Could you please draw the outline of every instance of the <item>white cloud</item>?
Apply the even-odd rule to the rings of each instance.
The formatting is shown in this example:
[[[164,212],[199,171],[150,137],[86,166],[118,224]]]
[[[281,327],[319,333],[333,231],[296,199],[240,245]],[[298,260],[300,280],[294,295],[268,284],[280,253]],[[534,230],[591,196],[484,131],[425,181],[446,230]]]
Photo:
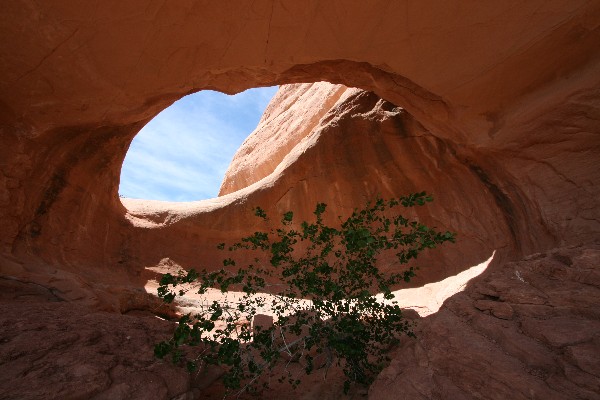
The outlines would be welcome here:
[[[145,126],[133,140],[124,162],[121,174],[120,194],[126,197],[174,201],[190,201],[216,197],[225,172],[235,152],[244,140],[255,128],[266,106],[276,91],[277,87],[252,89],[233,96],[229,96],[218,92],[206,91],[186,96],[163,111]]]

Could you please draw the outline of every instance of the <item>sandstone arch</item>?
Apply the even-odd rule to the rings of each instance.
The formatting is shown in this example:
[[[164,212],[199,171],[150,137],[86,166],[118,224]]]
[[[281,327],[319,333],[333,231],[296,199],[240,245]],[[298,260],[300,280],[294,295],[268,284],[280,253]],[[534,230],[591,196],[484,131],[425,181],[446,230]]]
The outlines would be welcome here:
[[[558,244],[593,240],[597,231],[595,171],[589,164],[598,154],[597,126],[594,117],[598,84],[598,5],[590,2],[531,2],[515,7],[508,3],[493,6],[401,3],[387,4],[264,2],[244,3],[237,8],[193,2],[171,5],[151,2],[144,6],[103,1],[91,14],[85,5],[14,3],[3,11],[4,37],[13,38],[3,43],[2,124],[2,200],[2,252],[14,262],[33,256],[48,264],[77,271],[125,264],[140,255],[138,240],[129,228],[116,195],[119,168],[130,140],[146,121],[180,96],[206,87],[232,93],[253,86],[322,80],[368,89],[404,108],[437,137],[453,142],[472,171],[494,196],[524,253]],[[559,146],[569,150],[550,160],[545,157]],[[587,151],[586,157],[577,156],[577,151]]]
[[[338,5],[246,4],[234,12],[219,6],[189,3],[184,7],[150,5],[142,11],[136,7],[104,3],[93,18],[84,6],[59,6],[17,7],[5,13],[7,37],[21,38],[3,45],[3,54],[10,56],[4,68],[3,109],[4,230],[2,243],[6,253],[27,255],[37,253],[51,264],[112,264],[126,261],[131,246],[116,193],[118,172],[130,139],[149,118],[183,94],[203,87],[232,92],[259,85],[318,80],[349,84],[369,90],[407,109],[425,128],[477,154],[464,156],[494,159],[488,169],[494,170],[520,151],[534,125],[552,123],[538,116],[559,113],[584,114],[596,101],[591,88],[597,87],[597,55],[593,50],[600,39],[593,24],[599,10],[590,3],[548,5],[540,15],[531,4],[516,11],[507,5],[466,9],[451,6],[420,10],[408,3],[389,6],[384,14],[376,5]],[[570,235],[581,239],[589,232],[570,232],[568,224],[579,211],[569,205],[550,222],[541,203],[533,206],[541,210],[542,228],[550,230],[550,237],[533,244],[533,248],[562,242]],[[568,186],[572,181],[586,201],[593,201],[595,191],[559,170],[550,161],[537,179],[548,179],[549,174]],[[503,202],[501,186],[519,180],[518,173],[505,168],[506,177],[491,177],[477,165],[472,168]],[[593,173],[571,158],[565,168],[588,183],[594,181]],[[540,165],[535,154],[517,154],[518,163]],[[179,29],[164,29],[161,22],[187,20]],[[552,203],[562,189],[531,201]],[[343,9],[345,18],[334,28],[327,24]],[[576,128],[593,133],[593,119]],[[574,146],[589,145],[588,138],[570,140]],[[26,23],[40,28],[20,33]],[[402,15],[407,29],[395,28]],[[462,25],[446,16],[451,14],[461,17]],[[544,62],[531,60],[541,55],[551,58]],[[553,209],[567,206],[563,204],[546,204]],[[577,70],[577,79],[564,79]],[[475,29],[466,21],[482,23]],[[592,141],[592,151],[597,152],[597,141]],[[555,129],[555,138],[566,132]],[[98,27],[107,20],[107,30]],[[527,232],[517,240],[527,241]],[[307,43],[320,43],[314,49]],[[461,45],[466,40],[470,48]]]
[[[508,3],[492,7],[431,4],[425,8],[413,6],[412,2],[387,4],[384,12],[379,4],[246,2],[236,10],[221,6],[191,2],[175,6],[150,3],[144,8],[104,1],[92,14],[83,5],[14,5],[2,13],[7,40],[2,44],[4,82],[2,86],[3,253],[18,263],[33,256],[47,264],[75,271],[127,264],[140,255],[140,239],[123,217],[125,211],[117,199],[118,173],[129,142],[146,121],[180,96],[206,87],[232,93],[253,86],[322,80],[368,89],[404,108],[431,133],[460,149],[460,156],[496,200],[517,243],[524,243],[523,253],[558,244],[592,240],[597,231],[595,171],[590,163],[598,154],[594,113],[598,83],[598,5],[584,1],[536,5],[531,2],[517,10]],[[570,153],[559,159],[543,160],[556,143],[568,143],[569,151],[588,149],[586,160]],[[179,26],[166,28],[169,21],[186,21]],[[235,226],[234,218],[216,220]],[[578,122],[561,125],[565,119]],[[23,29],[29,24],[40,29]],[[523,147],[535,143],[535,149]]]
[[[262,85],[324,81],[365,89],[408,111],[391,119],[417,124],[430,135],[422,141],[456,164],[453,178],[465,183],[465,196],[449,202],[456,206],[465,201],[479,207],[464,230],[485,231],[474,225],[478,218],[495,222],[489,228],[495,244],[506,245],[505,257],[515,257],[560,246],[593,244],[599,241],[599,182],[600,26],[600,5],[592,0],[508,1],[498,3],[460,2],[254,1],[225,5],[217,2],[101,1],[92,8],[84,2],[35,2],[24,0],[3,5],[0,15],[0,215],[0,268],[3,278],[27,280],[51,289],[47,296],[82,302],[97,308],[125,311],[144,304],[143,293],[123,289],[140,288],[148,278],[142,267],[156,263],[164,255],[152,248],[166,239],[172,240],[170,251],[185,262],[195,259],[195,249],[188,244],[204,235],[239,233],[249,222],[236,214],[253,200],[262,201],[284,194],[286,187],[273,185],[231,195],[220,202],[206,203],[204,213],[189,215],[186,206],[127,211],[117,197],[119,169],[130,141],[143,124],[182,95],[205,88],[231,93]],[[567,274],[571,297],[551,285],[549,304],[573,312],[577,318],[597,319],[593,301],[584,302],[578,292],[592,292],[596,251],[568,249],[505,268],[460,297],[422,329],[435,331],[435,321],[461,321],[468,328],[487,324],[472,305],[486,296],[506,297],[524,320],[532,312],[515,291],[514,267],[529,271],[533,278],[552,282],[554,270]],[[484,344],[490,331],[499,332],[498,341],[519,360],[511,365],[526,365],[555,373],[564,342],[538,337],[551,351],[533,346],[530,354],[511,344],[527,341],[498,323],[481,338]],[[424,378],[456,369],[441,356],[438,366],[422,367]],[[584,347],[568,346],[575,364],[593,346],[593,331]],[[413,363],[423,365],[420,344],[408,349]],[[564,393],[575,389],[564,376],[557,380]],[[378,100],[364,97],[361,105],[375,110]],[[584,265],[582,275],[563,266]],[[460,392],[441,392],[437,394],[455,399]],[[397,383],[399,372],[393,369],[387,374]],[[540,331],[530,320],[531,336]],[[574,374],[576,382],[585,382],[585,376]],[[483,354],[480,367],[490,364]],[[561,314],[558,329],[568,318]],[[490,313],[494,307],[478,303]],[[458,379],[468,381],[468,373]]]

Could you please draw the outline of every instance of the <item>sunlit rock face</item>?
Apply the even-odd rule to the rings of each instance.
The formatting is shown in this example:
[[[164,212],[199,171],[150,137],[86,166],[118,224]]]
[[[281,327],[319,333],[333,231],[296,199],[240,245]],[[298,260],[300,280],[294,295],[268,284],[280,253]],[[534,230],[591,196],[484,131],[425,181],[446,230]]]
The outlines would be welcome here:
[[[472,150],[447,139],[436,137],[404,110],[370,92],[327,83],[284,85],[273,99],[257,129],[251,134],[238,151],[223,181],[221,195],[238,190],[248,191],[262,186],[273,186],[265,195],[263,204],[279,213],[289,210],[296,211],[296,217],[310,219],[316,202],[326,202],[333,224],[338,216],[348,216],[354,208],[362,206],[380,196],[386,198],[424,190],[434,195],[434,204],[423,209],[407,210],[408,216],[417,216],[431,226],[456,231],[461,239],[457,245],[420,260],[424,267],[419,273],[418,284],[439,280],[459,272],[488,258],[494,250],[514,251],[517,246],[539,245],[552,239],[533,216],[540,213],[533,206],[519,202],[520,190],[505,194],[495,186],[497,166],[491,157],[474,156]],[[521,244],[520,232],[537,230],[535,241]],[[517,217],[513,222],[503,217],[506,206]],[[396,269],[392,259],[382,261],[382,268]]]
[[[423,189],[433,194],[437,201],[417,213],[427,223],[458,232],[459,242],[421,261],[418,284],[439,280],[487,259],[496,250],[490,273],[513,267],[504,262],[561,246],[579,245],[591,247],[599,241],[600,79],[600,3],[583,0],[531,1],[518,4],[499,2],[466,7],[461,3],[390,2],[384,9],[378,2],[256,2],[228,5],[217,2],[138,3],[107,0],[91,6],[86,2],[10,2],[1,10],[0,154],[0,270],[2,277],[48,291],[55,299],[79,302],[79,306],[121,312],[156,307],[155,300],[143,287],[156,276],[154,267],[167,265],[188,267],[215,263],[220,257],[213,245],[236,238],[260,228],[249,212],[258,205],[273,213],[295,209],[299,217],[309,217],[316,201],[325,201],[334,215],[343,215],[375,195],[390,196]],[[266,112],[260,125],[240,150],[228,172],[218,199],[182,204],[118,199],[118,182],[121,165],[132,138],[146,122],[181,96],[204,88],[234,93],[250,87],[320,81],[333,82],[284,86]],[[596,339],[586,338],[585,347],[571,349],[574,369],[565,369],[560,358],[543,358],[543,371],[558,371],[581,386],[584,399],[595,374],[580,354],[599,354]],[[442,306],[439,316],[461,313],[465,325],[476,323],[469,315],[476,310],[498,317],[512,315],[507,305],[496,306],[472,294],[458,298],[461,309]],[[428,349],[440,364],[413,370],[425,377],[454,367],[452,354]],[[452,392],[440,392],[442,397],[456,398],[499,393],[492,384],[483,389],[468,387]],[[424,325],[422,336],[442,344],[437,328]],[[498,298],[524,282],[506,278]],[[521,360],[527,373],[538,374],[537,361]],[[540,320],[547,319],[542,308],[521,308]],[[480,352],[481,365],[493,365],[493,353]],[[476,381],[487,385],[487,369],[477,368]],[[550,297],[558,304],[569,296],[554,290]],[[457,343],[456,352],[466,354],[470,349]],[[438,392],[422,393],[425,398],[436,398]],[[517,301],[508,304],[517,316]],[[589,285],[575,278],[571,285]],[[511,328],[496,324],[497,331]]]
[[[331,117],[333,108],[344,95],[347,90],[346,86],[321,83],[286,85],[282,86],[271,101],[264,113],[257,128],[246,140],[237,152],[226,173],[218,196],[225,195],[246,187],[271,174],[294,149],[300,143],[304,141],[306,137],[323,127],[322,119],[327,115]]]

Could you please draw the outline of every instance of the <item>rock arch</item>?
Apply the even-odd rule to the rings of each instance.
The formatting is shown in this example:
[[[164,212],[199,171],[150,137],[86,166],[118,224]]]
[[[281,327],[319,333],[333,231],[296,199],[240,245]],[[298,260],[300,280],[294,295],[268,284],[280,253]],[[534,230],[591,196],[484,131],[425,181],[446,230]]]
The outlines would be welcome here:
[[[131,138],[147,121],[178,98],[195,90],[214,89],[230,93],[256,86],[324,80],[365,89],[407,110],[427,131],[448,144],[494,200],[502,226],[506,225],[520,254],[564,244],[597,241],[598,170],[592,165],[599,151],[597,119],[600,33],[597,24],[600,6],[586,1],[530,2],[514,7],[509,3],[486,5],[391,3],[250,1],[235,7],[194,2],[140,4],[105,1],[92,12],[83,4],[62,5],[15,3],[3,11],[4,40],[0,108],[2,123],[1,249],[11,272],[41,274],[56,268],[93,279],[105,279],[106,272],[129,275],[123,266],[157,261],[143,258],[147,247],[117,197],[119,169]],[[211,205],[215,218],[207,231],[239,230],[247,221],[232,216],[231,205],[226,212]],[[198,239],[188,225],[201,223],[190,217],[169,226],[176,240]],[[171,211],[154,209],[143,218],[160,226]],[[230,202],[244,205],[247,196]]]

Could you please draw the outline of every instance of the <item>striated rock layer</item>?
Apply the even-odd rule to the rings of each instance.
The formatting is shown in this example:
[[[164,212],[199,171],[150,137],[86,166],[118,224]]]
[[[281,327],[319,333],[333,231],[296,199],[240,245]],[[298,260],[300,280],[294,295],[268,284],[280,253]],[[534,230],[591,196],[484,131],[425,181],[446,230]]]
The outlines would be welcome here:
[[[220,259],[213,244],[239,237],[260,227],[248,212],[258,204],[272,213],[295,209],[300,217],[309,216],[316,201],[326,201],[335,215],[343,215],[373,196],[426,190],[434,194],[437,202],[417,212],[425,222],[459,232],[460,243],[424,260],[417,285],[439,280],[484,260],[497,251],[489,273],[504,277],[491,294],[477,290],[492,274],[477,278],[467,292],[448,301],[446,306],[420,324],[421,340],[400,350],[396,361],[371,390],[371,397],[383,396],[408,374],[431,389],[416,388],[414,394],[428,398],[493,398],[494,393],[562,397],[570,389],[581,399],[597,396],[597,337],[591,334],[568,344],[561,339],[565,330],[585,333],[597,324],[598,315],[572,307],[521,307],[530,300],[509,297],[525,283],[506,272],[526,255],[574,245],[593,250],[600,239],[600,138],[600,3],[587,0],[540,0],[488,4],[455,2],[380,2],[260,1],[228,5],[217,2],[127,2],[106,0],[92,6],[86,2],[32,2],[23,0],[4,5],[0,14],[0,182],[0,273],[3,280],[23,283],[14,287],[16,298],[32,300],[31,288],[39,288],[49,300],[70,301],[39,309],[76,317],[88,310],[125,312],[156,307],[156,300],[147,290],[161,265],[195,266]],[[233,162],[217,199],[179,204],[117,198],[120,167],[132,138],[154,115],[185,94],[208,88],[232,93],[256,86],[321,81],[342,85],[308,84],[283,87]],[[537,306],[596,301],[587,279],[573,279],[568,269],[557,282],[573,288],[570,292],[551,289]],[[4,333],[0,349],[33,365],[37,356],[20,349],[43,340],[38,328],[26,329],[30,343]],[[529,284],[553,272],[551,263],[539,263],[522,279]],[[82,372],[107,390],[110,373],[85,367]],[[63,339],[78,353],[90,338],[83,334]],[[167,397],[189,392],[186,382],[177,391],[164,385],[156,390]],[[59,398],[68,379],[47,378]],[[126,320],[98,313],[98,321],[119,325]],[[9,328],[21,313],[5,312],[2,326]],[[505,338],[500,347],[492,347],[483,336]],[[589,264],[589,276],[596,280],[597,261]],[[566,255],[577,270],[579,255]],[[130,361],[118,357],[109,361],[121,366]],[[148,359],[134,365],[153,369]],[[524,359],[515,348],[540,360]],[[528,375],[508,373],[520,366]],[[456,338],[444,352],[445,338]],[[93,332],[98,325],[94,318],[88,321]],[[489,368],[497,358],[499,373]],[[109,353],[118,353],[117,346],[108,345]],[[467,336],[478,346],[465,346]],[[122,385],[122,398],[132,393]],[[41,369],[53,370],[51,361]],[[3,387],[7,397],[17,396]],[[73,391],[75,397],[91,393]]]

